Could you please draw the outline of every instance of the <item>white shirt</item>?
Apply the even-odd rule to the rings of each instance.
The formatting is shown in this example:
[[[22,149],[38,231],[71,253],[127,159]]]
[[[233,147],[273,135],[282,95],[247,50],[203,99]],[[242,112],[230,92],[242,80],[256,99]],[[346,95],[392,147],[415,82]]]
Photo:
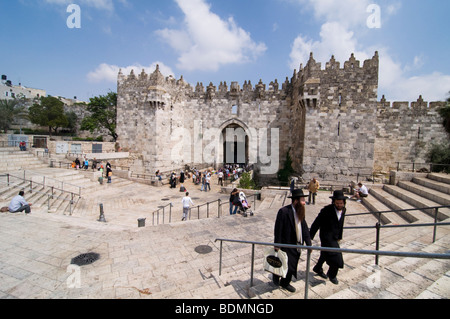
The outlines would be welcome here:
[[[187,196],[182,199],[183,207],[184,208],[189,208],[191,203],[193,206],[194,204],[191,199],[191,198]]]
[[[359,190],[362,194],[367,195],[369,194],[367,187],[364,185],[362,185],[362,186]]]
[[[22,196],[18,195],[14,197],[10,203],[9,207],[9,211],[12,212],[14,212],[21,208],[23,206],[28,205],[28,204]]]
[[[339,211],[335,208],[336,213],[338,221],[340,220],[342,215],[342,211]]]
[[[297,238],[298,243],[302,243],[302,230],[301,223],[298,218],[296,211],[293,205],[292,206],[293,211],[294,215],[295,225],[296,230]]]

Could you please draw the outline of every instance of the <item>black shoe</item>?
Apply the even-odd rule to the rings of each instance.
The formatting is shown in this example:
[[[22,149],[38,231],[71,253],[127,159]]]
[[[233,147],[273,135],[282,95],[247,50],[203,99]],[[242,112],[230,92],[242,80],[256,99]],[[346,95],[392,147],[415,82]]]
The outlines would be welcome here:
[[[324,273],[322,269],[318,270],[320,269],[313,268],[313,271],[319,276],[325,279],[328,279],[328,276]]]
[[[340,282],[336,279],[338,278],[330,278],[330,280],[333,284],[338,285],[339,283]]]
[[[296,291],[295,287],[291,286],[293,285],[289,285],[284,287],[282,285],[282,288],[292,293],[294,293]]]

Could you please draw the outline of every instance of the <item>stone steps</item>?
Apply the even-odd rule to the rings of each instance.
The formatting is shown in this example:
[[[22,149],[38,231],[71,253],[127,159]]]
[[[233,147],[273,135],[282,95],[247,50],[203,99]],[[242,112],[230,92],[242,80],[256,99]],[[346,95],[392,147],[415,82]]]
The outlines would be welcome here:
[[[388,207],[388,210],[395,210],[414,209],[415,207],[402,200],[390,192],[383,186],[383,189],[375,188],[370,189],[370,194],[376,199]],[[408,211],[404,212],[390,213],[383,217],[393,223],[401,224],[406,222],[409,223],[417,222],[419,219],[415,213],[415,211]],[[368,198],[364,198],[363,201],[364,204],[371,199]],[[399,216],[396,219],[395,215]]]
[[[421,209],[417,210],[395,213],[400,216],[393,214],[387,214],[381,217],[382,223],[387,224],[391,223],[396,224],[400,224],[404,221],[411,223],[419,222],[422,223],[430,223],[434,222],[435,209],[428,209],[431,207],[450,205],[450,177],[446,174],[437,174],[428,174],[427,177],[416,176],[410,181],[400,181],[397,186],[391,185],[385,185],[381,188],[376,186],[370,189],[370,196],[362,200],[365,206],[371,211],[375,213],[381,211],[392,210]],[[450,217],[450,208],[440,208],[437,217],[440,222]]]
[[[38,169],[48,167],[48,165],[43,162],[28,151],[22,152],[16,149],[12,148],[0,148],[0,161],[2,164],[0,168],[0,172],[9,172],[22,170],[33,169]]]
[[[381,189],[372,188],[370,191],[371,196],[363,199],[364,204],[370,211],[375,213],[378,212],[388,211],[392,209],[384,203],[388,200],[386,197],[388,194]],[[408,222],[405,218],[395,213],[391,213],[387,214],[381,214],[380,218],[382,224],[402,224]],[[379,214],[374,214],[377,219]]]
[[[398,186],[386,185],[385,184],[384,188],[387,192],[393,195],[407,203],[413,207],[417,208],[421,208],[425,215],[431,216],[434,212],[432,209],[425,209],[431,207],[443,206],[439,204],[421,196],[413,193]],[[438,219],[440,221],[444,220],[450,217],[450,208],[443,208],[439,210]],[[419,215],[418,219],[422,220],[424,215]]]
[[[376,266],[374,262],[374,256],[368,255],[344,254],[345,267],[338,273],[339,285],[335,285],[328,281],[317,276],[310,269],[310,284],[308,295],[310,299],[378,299],[389,298],[406,299],[450,296],[450,288],[448,275],[450,262],[445,260],[434,260],[415,258],[387,257],[380,256],[380,266]],[[299,278],[291,284],[298,290],[292,294],[276,287],[270,282],[271,275],[265,275],[266,281],[258,284],[251,288],[255,299],[276,299],[280,298],[303,299],[305,295],[305,269],[306,265],[304,252],[299,263]],[[381,250],[408,251],[443,252],[441,244],[448,248],[448,239],[449,229],[433,244],[419,243],[415,242],[420,238],[415,238],[405,246],[404,241],[386,244]],[[311,269],[315,264],[318,258],[319,253],[313,252],[311,260]],[[411,233],[411,229],[397,232],[396,237],[402,237]],[[374,247],[349,247],[343,243],[342,248],[370,250]],[[444,282],[445,286],[438,286],[435,281]],[[439,290],[433,296],[431,290]],[[433,274],[431,279],[429,273]]]

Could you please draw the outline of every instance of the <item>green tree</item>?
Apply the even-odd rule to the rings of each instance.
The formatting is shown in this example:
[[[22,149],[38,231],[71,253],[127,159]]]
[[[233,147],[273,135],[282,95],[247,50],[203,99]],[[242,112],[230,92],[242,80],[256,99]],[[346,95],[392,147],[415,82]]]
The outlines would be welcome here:
[[[294,172],[294,170],[292,167],[292,159],[290,155],[290,148],[287,153],[285,162],[284,167],[284,168],[279,170],[277,173],[278,180],[283,184],[281,185],[289,185],[289,180],[290,176],[292,176]]]
[[[71,111],[72,112],[67,112],[66,115],[68,121],[68,125],[67,127],[70,131],[71,133],[75,133],[77,125],[78,119],[78,117],[75,112]]]
[[[443,117],[444,121],[444,123],[443,124],[447,132],[450,134],[450,95],[449,97],[447,100],[446,106],[445,106],[439,110],[440,115]],[[450,94],[450,92],[448,93]]]
[[[248,189],[254,189],[256,188],[256,184],[254,180],[251,177],[251,173],[249,172],[244,172],[241,177],[239,183],[239,188]]]
[[[87,109],[91,114],[90,116],[86,116],[83,120],[81,124],[81,130],[87,130],[92,133],[98,129],[106,129],[111,137],[116,141],[117,141],[118,136],[116,132],[117,106],[117,93],[111,92],[105,96],[101,96],[90,98],[90,102],[88,105]]]
[[[69,124],[67,117],[64,112],[64,103],[58,99],[54,97],[48,96],[50,97],[41,97],[39,102],[32,105],[29,109],[29,118],[32,123],[42,126],[47,126],[49,129],[49,134],[52,135],[52,131],[56,134],[59,128],[66,128]]]
[[[430,163],[437,164],[439,165],[433,165],[433,172],[441,172],[443,171],[449,173],[450,171],[450,144],[448,143],[443,143],[445,144],[437,145],[433,145],[433,146],[429,154],[429,157]]]
[[[17,99],[9,100],[3,99],[5,100],[0,100],[0,130],[4,130],[6,132],[10,127],[10,125],[15,123],[19,119],[23,119],[27,117],[27,112],[22,99]]]

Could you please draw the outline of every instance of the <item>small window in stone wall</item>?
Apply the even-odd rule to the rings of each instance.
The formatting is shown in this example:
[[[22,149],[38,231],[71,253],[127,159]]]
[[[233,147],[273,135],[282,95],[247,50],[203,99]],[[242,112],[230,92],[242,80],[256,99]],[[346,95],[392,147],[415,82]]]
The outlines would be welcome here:
[[[232,108],[232,112],[231,110],[232,115],[237,115],[238,113],[238,107],[237,105],[233,105]]]
[[[93,144],[92,147],[92,153],[102,153],[102,146],[104,145],[100,144]]]

